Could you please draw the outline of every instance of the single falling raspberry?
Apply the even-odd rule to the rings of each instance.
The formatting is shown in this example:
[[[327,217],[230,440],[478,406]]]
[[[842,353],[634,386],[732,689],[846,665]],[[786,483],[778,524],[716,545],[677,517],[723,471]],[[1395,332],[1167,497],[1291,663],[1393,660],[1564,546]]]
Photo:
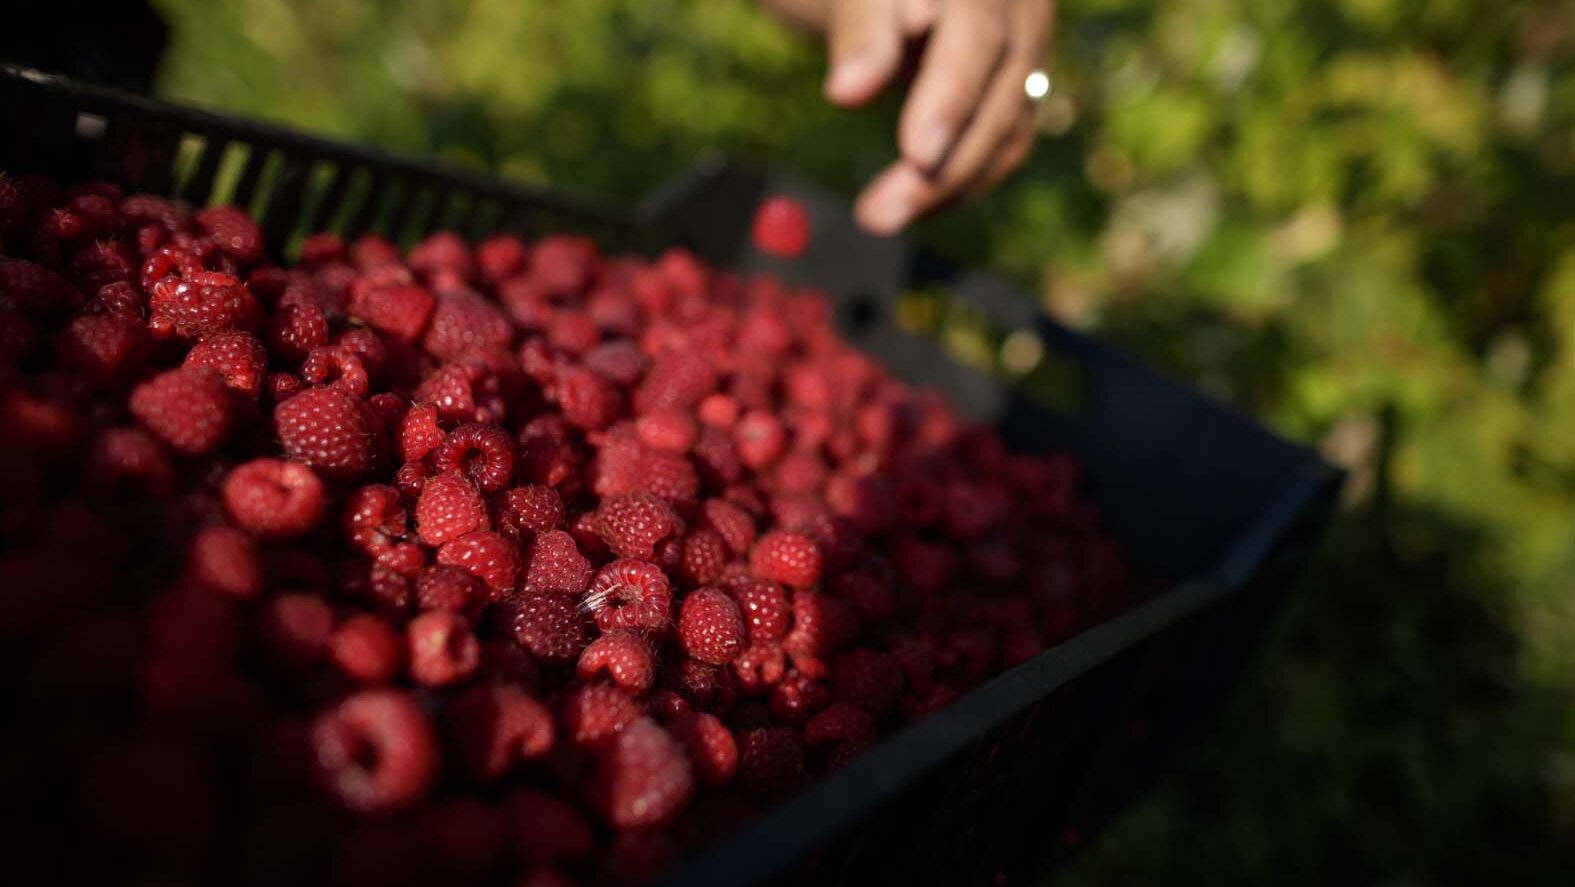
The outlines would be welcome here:
[[[570,741],[584,749],[603,748],[611,738],[642,717],[641,707],[625,691],[611,684],[582,684],[570,690],[560,702],[560,721]]]
[[[154,283],[150,289],[148,306],[150,312],[149,329],[157,337],[193,341],[214,333],[233,330],[252,331],[261,327],[262,310],[250,292],[238,278],[218,272],[195,272],[186,279],[166,277]]]
[[[366,690],[350,696],[320,716],[313,722],[311,739],[319,775],[330,796],[349,811],[369,813],[394,811],[412,807],[426,795],[437,779],[439,755],[436,739],[424,712],[409,694],[396,690]]]
[[[511,593],[517,587],[520,568],[518,547],[514,542],[495,532],[480,530],[447,542],[437,552],[436,559],[438,563],[460,566],[480,578],[488,587],[495,599]]]
[[[403,660],[403,640],[387,620],[368,614],[357,614],[351,616],[335,628],[328,644],[330,658],[344,674],[359,683],[374,686],[386,684],[395,677]]]
[[[731,585],[728,589],[739,606],[746,623],[749,644],[777,641],[786,636],[793,620],[793,610],[786,592],[775,582],[751,580]]]
[[[122,385],[140,375],[149,355],[151,344],[145,326],[136,319],[111,314],[77,316],[60,334],[57,350],[61,363],[80,373],[97,385],[107,387]],[[20,343],[10,340],[8,354],[19,355],[25,350]],[[23,325],[27,322],[17,315],[15,320]]]
[[[682,533],[682,521],[665,501],[651,494],[637,493],[612,497],[603,501],[596,513],[598,532],[611,550],[622,557],[648,560],[653,557],[655,545],[662,539]]]
[[[773,721],[782,724],[800,727],[813,715],[833,701],[833,693],[827,685],[798,668],[787,674],[782,681],[772,687],[767,702]]]
[[[229,390],[219,372],[199,366],[166,371],[132,390],[129,402],[130,411],[147,429],[177,453],[190,456],[202,455],[219,447],[234,429],[235,418]]]
[[[577,671],[581,680],[591,682],[603,674],[623,690],[635,695],[641,694],[650,688],[655,678],[654,652],[643,636],[629,631],[620,630],[606,633],[590,643],[581,653]]]
[[[559,662],[574,661],[589,642],[589,634],[584,616],[575,600],[561,595],[524,593],[511,600],[508,606],[508,625],[519,645],[544,662]]]
[[[596,575],[580,604],[603,631],[622,629],[655,632],[664,631],[670,622],[672,595],[667,577],[653,564],[630,559],[619,559],[602,568]]]
[[[274,428],[286,455],[309,465],[328,476],[339,478],[353,477],[362,473],[371,465],[373,453],[373,424],[363,405],[352,396],[336,388],[319,388],[303,391],[277,406],[274,413]]]
[[[778,195],[761,202],[753,221],[752,236],[755,245],[761,252],[787,259],[796,258],[802,254],[809,244],[811,232],[809,214],[801,203],[789,197]]]
[[[757,795],[774,798],[787,794],[801,785],[805,778],[804,750],[801,741],[792,729],[783,727],[762,727],[744,731],[739,738],[739,780],[747,790]]]
[[[619,828],[648,828],[662,824],[677,814],[688,801],[692,790],[692,779],[687,758],[682,749],[666,731],[649,719],[641,718],[618,733],[600,754],[586,789],[587,800],[606,823]]]
[[[643,377],[649,361],[636,345],[624,339],[602,343],[586,352],[581,359],[581,364],[617,385],[624,386],[633,385]]]
[[[746,629],[744,618],[734,600],[722,591],[714,588],[700,588],[685,597],[680,608],[677,635],[681,646],[688,655],[699,661],[715,665],[724,665],[736,658],[745,647]]]
[[[531,544],[522,586],[527,593],[545,593],[577,597],[588,588],[592,575],[592,565],[579,549],[573,537],[567,532],[556,530],[538,535]]]
[[[475,531],[488,529],[490,524],[485,500],[473,484],[463,476],[451,473],[436,476],[425,481],[414,511],[416,530],[422,541],[429,545],[436,547]]]
[[[430,454],[433,466],[440,472],[458,472],[471,479],[481,491],[489,493],[499,491],[508,485],[513,474],[515,442],[510,434],[500,426],[475,423],[467,423],[454,428]]]
[[[688,451],[693,445],[698,434],[695,422],[688,412],[674,409],[660,409],[646,413],[636,420],[636,432],[642,443],[652,448],[669,450],[680,453]]]
[[[750,568],[756,578],[780,583],[797,588],[811,587],[819,583],[822,567],[821,547],[811,538],[799,533],[773,530],[757,540],[750,556]]]
[[[521,763],[538,759],[550,752],[555,740],[556,728],[551,710],[532,696],[509,684],[491,683],[474,686],[457,695],[448,706],[444,716],[445,729],[462,773],[475,784],[491,784]]]
[[[232,470],[225,480],[223,490],[224,502],[231,515],[241,527],[260,536],[286,538],[304,534],[316,526],[324,510],[324,489],[322,483],[308,466],[294,462],[263,458],[243,464]]]
[[[227,386],[251,398],[257,398],[262,391],[268,366],[268,354],[262,343],[248,332],[230,332],[211,335],[194,345],[187,354],[183,364],[188,367],[199,366],[213,369],[222,375]]]
[[[245,211],[235,206],[222,205],[204,208],[196,213],[194,219],[198,226],[214,243],[218,248],[242,265],[254,264],[262,259],[264,247],[261,230]]]

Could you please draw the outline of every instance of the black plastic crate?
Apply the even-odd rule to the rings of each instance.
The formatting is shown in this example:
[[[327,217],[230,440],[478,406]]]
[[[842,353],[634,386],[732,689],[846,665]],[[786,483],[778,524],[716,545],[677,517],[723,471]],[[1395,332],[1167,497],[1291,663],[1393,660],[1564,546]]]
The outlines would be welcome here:
[[[261,220],[275,256],[285,257],[303,234],[329,228],[351,236],[373,230],[407,243],[443,227],[474,237],[494,230],[576,230],[615,248],[649,249],[676,241],[734,270],[765,271],[830,293],[846,335],[906,380],[942,391],[969,418],[994,422],[1019,449],[1074,451],[1085,464],[1095,500],[1133,561],[1168,582],[1164,591],[1057,646],[884,741],[856,762],[761,816],[666,879],[667,884],[847,883],[1004,884],[1037,880],[1154,781],[1188,736],[1203,728],[1238,679],[1329,512],[1340,476],[1309,451],[1277,439],[1240,414],[1152,373],[1109,347],[1046,320],[1027,297],[992,275],[950,267],[901,238],[874,238],[856,229],[842,204],[794,180],[770,179],[707,162],[630,213],[444,165],[421,162],[0,65],[0,114],[13,125],[0,140],[0,170],[44,171],[66,179],[100,177],[195,203],[239,203]],[[963,301],[1056,379],[1051,398],[958,362],[937,344],[898,323],[900,296],[936,289]],[[815,234],[807,255],[789,264],[758,253],[748,243],[749,222],[759,199],[767,193],[793,195],[810,208]]]

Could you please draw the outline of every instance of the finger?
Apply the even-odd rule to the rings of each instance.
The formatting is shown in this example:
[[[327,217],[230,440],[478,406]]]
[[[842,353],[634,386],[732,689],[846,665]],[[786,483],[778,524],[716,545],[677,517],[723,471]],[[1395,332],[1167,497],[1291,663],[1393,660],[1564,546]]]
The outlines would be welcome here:
[[[901,116],[898,142],[902,156],[921,170],[935,170],[955,144],[1002,59],[1008,40],[1006,0],[953,0],[943,6]]]
[[[1038,63],[1022,54],[1011,54],[1001,66],[965,130],[938,170],[931,175],[940,199],[944,199],[979,178],[1023,121],[1032,118],[1032,105],[1024,89],[1024,81]]]
[[[827,31],[829,58],[829,69],[824,88],[828,100],[841,106],[856,106],[869,101],[890,81],[900,65],[904,38],[899,17],[899,0],[836,0],[831,8]]]
[[[1036,131],[1030,114],[1013,131],[1000,150],[991,160],[982,174],[962,190],[959,196],[961,200],[974,200],[991,190],[1023,166],[1031,155],[1036,142]]]
[[[929,31],[935,24],[939,16],[939,0],[901,0],[899,14],[902,27],[908,37],[917,37]]]

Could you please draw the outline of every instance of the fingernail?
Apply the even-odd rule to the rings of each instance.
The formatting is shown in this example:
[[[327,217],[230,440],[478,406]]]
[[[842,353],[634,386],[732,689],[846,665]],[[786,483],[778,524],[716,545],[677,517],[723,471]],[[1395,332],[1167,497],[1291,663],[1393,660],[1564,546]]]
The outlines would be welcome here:
[[[902,189],[888,187],[872,195],[866,206],[864,215],[866,222],[879,233],[894,233],[906,225],[913,215],[912,201]]]
[[[868,58],[861,55],[855,55],[844,59],[836,63],[828,74],[825,86],[826,93],[833,97],[842,97],[859,90],[863,81],[868,80],[870,65]]]
[[[920,129],[914,141],[913,149],[914,151],[913,162],[927,170],[933,169],[940,164],[950,144],[951,136],[948,127],[938,123],[931,123]]]

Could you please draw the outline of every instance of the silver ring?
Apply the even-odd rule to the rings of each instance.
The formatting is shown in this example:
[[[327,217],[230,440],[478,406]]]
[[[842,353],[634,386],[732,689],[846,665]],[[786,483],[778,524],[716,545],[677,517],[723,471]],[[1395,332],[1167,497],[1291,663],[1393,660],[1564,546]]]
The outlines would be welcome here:
[[[1024,82],[1024,89],[1027,96],[1031,101],[1037,102],[1042,100],[1049,95],[1053,87],[1053,82],[1048,72],[1041,69],[1036,69],[1027,75]]]

